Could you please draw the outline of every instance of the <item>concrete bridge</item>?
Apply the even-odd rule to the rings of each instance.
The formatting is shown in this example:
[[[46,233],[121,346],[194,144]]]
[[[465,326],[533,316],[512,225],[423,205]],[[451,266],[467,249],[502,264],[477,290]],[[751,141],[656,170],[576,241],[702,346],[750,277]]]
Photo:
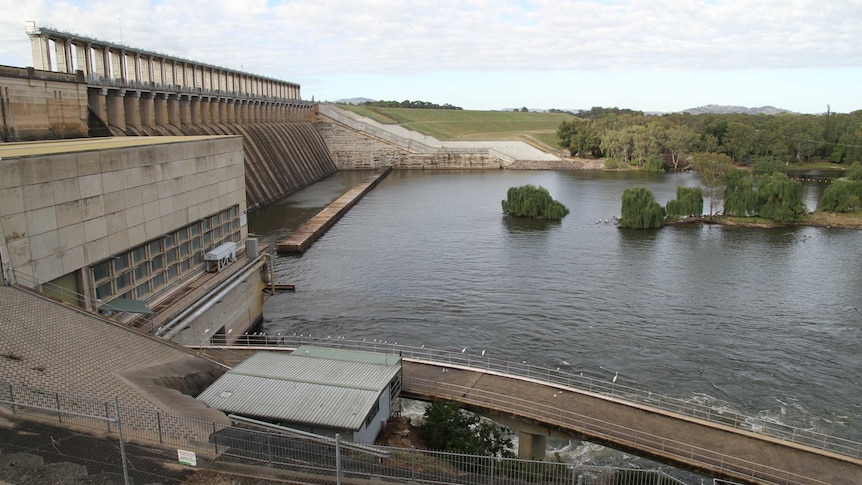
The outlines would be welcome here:
[[[451,401],[519,430],[519,454],[525,458],[544,458],[546,439],[552,432],[559,432],[716,477],[743,483],[797,485],[834,485],[862,483],[862,443],[765,421],[615,383],[524,363],[505,362],[476,355],[402,346],[379,342],[360,342],[337,339],[249,336],[250,347],[200,347],[203,353],[213,358],[237,362],[256,350],[292,349],[304,344],[396,353],[402,354],[403,363],[402,396],[427,401]]]

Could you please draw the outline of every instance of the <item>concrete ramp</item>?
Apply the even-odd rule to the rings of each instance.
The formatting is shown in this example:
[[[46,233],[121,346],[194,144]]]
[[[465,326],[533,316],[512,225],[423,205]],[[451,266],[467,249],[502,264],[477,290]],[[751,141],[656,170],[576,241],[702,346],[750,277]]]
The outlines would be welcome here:
[[[122,405],[219,422],[229,422],[223,414],[208,408],[182,391],[194,393],[196,388],[214,380],[227,369],[214,361],[197,355],[175,344],[17,287],[0,286],[0,380],[12,385],[112,403],[116,395]]]

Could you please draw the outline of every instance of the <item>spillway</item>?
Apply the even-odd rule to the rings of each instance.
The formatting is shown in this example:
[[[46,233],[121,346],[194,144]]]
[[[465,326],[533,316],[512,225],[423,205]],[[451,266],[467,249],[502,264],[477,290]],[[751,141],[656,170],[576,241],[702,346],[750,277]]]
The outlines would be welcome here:
[[[160,136],[169,135],[241,135],[243,139],[247,205],[250,210],[266,205],[332,174],[337,168],[323,139],[311,122],[296,121],[292,122],[248,123],[213,123],[178,127],[168,126],[145,127],[140,131],[127,127],[125,134],[130,135]]]

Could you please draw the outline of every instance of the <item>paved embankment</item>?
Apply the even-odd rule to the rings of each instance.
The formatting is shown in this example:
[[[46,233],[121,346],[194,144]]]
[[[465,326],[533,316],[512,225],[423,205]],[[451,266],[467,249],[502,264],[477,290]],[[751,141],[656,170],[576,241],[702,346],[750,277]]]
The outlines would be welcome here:
[[[348,191],[286,237],[277,244],[277,252],[282,253],[303,252],[364,196],[372,189],[391,171],[391,166],[375,171],[363,182]]]

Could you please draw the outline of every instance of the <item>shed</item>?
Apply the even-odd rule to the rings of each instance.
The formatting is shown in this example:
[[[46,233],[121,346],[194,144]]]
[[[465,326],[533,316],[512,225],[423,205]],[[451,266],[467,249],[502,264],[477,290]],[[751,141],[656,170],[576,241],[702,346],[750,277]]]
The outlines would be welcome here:
[[[337,433],[350,440],[361,443],[372,443],[392,413],[401,388],[401,356],[391,354],[308,346],[303,346],[290,353],[278,351],[263,351],[255,354],[223,375],[197,397],[206,404],[227,413],[255,418],[322,435],[333,437]]]

